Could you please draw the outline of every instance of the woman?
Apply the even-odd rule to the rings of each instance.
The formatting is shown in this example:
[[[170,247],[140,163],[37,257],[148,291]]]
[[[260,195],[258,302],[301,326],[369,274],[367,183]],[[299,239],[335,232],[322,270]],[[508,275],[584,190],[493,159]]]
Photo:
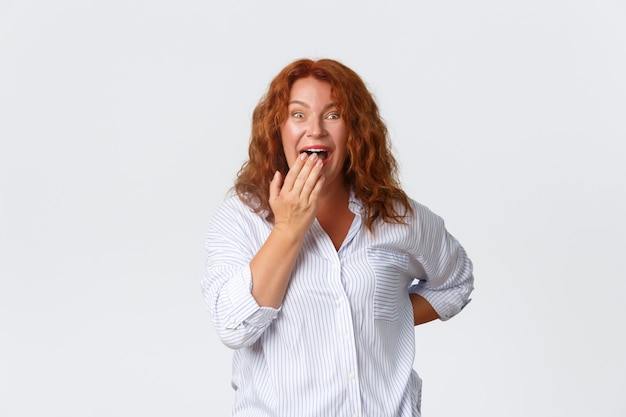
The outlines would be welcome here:
[[[414,357],[414,326],[439,318],[445,321],[463,309],[473,288],[472,265],[461,245],[446,231],[442,219],[410,198],[401,189],[396,178],[396,164],[387,140],[387,131],[374,100],[359,76],[341,63],[326,59],[315,61],[305,59],[293,62],[279,73],[254,111],[248,161],[242,166],[234,187],[236,195],[227,200],[212,217],[207,236],[207,268],[202,288],[221,341],[234,350],[232,385],[237,392],[232,416],[294,417],[313,416],[420,416],[421,380],[412,368]]]

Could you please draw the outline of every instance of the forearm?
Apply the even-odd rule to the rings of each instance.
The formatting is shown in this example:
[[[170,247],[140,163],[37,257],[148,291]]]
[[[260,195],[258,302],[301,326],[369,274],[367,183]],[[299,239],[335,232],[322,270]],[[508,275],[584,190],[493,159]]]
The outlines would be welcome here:
[[[260,306],[277,308],[281,305],[288,286],[292,270],[301,247],[304,236],[274,228],[263,245],[251,261],[250,266],[252,278],[252,295]]]
[[[277,308],[281,305],[287,289],[292,271],[306,233],[315,219],[318,195],[324,182],[323,177],[320,177],[323,164],[315,154],[308,156],[304,152],[294,161],[283,183],[281,174],[277,171],[270,184],[270,197],[269,202],[274,214],[274,226],[268,238],[261,248],[250,262],[250,267],[252,278],[252,295],[260,306]]]
[[[415,326],[432,321],[439,318],[438,314],[429,302],[423,297],[414,293],[410,293],[410,299],[413,307],[414,323]]]

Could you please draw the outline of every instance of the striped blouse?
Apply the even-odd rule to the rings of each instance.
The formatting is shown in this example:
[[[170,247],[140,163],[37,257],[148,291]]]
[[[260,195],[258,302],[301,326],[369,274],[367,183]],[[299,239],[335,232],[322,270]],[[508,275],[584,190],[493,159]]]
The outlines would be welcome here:
[[[373,234],[366,228],[362,207],[353,196],[348,207],[356,215],[343,243],[338,251],[316,220],[305,237],[293,270],[288,290],[279,309],[259,306],[251,294],[251,275],[249,263],[268,237],[272,227],[263,217],[254,213],[236,197],[231,197],[220,206],[210,221],[206,242],[207,265],[202,287],[215,327],[223,343],[234,350],[232,384],[236,392],[232,417],[387,417],[420,417],[421,380],[412,368],[414,359],[414,336],[413,313],[409,293],[418,293],[430,302],[443,321],[452,317],[466,305],[473,287],[472,263],[456,239],[447,232],[442,219],[415,201],[410,201],[415,212],[406,225],[376,222]]]

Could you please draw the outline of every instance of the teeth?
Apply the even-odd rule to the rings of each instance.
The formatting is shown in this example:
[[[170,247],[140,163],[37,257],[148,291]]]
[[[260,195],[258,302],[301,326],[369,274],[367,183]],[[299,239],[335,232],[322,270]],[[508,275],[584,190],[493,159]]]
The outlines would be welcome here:
[[[306,149],[308,150],[304,150],[300,153],[305,153],[309,155],[313,154],[313,153],[317,154],[319,158],[323,160],[327,158],[328,154],[328,151],[321,149]]]

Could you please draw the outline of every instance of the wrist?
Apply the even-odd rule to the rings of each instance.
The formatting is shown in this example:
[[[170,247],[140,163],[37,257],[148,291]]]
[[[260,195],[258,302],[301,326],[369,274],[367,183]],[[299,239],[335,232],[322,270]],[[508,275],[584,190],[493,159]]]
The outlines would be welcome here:
[[[293,224],[281,223],[276,223],[273,228],[270,234],[274,239],[285,242],[290,245],[296,244],[302,242],[306,233],[307,229],[303,229],[299,227],[295,227]]]

